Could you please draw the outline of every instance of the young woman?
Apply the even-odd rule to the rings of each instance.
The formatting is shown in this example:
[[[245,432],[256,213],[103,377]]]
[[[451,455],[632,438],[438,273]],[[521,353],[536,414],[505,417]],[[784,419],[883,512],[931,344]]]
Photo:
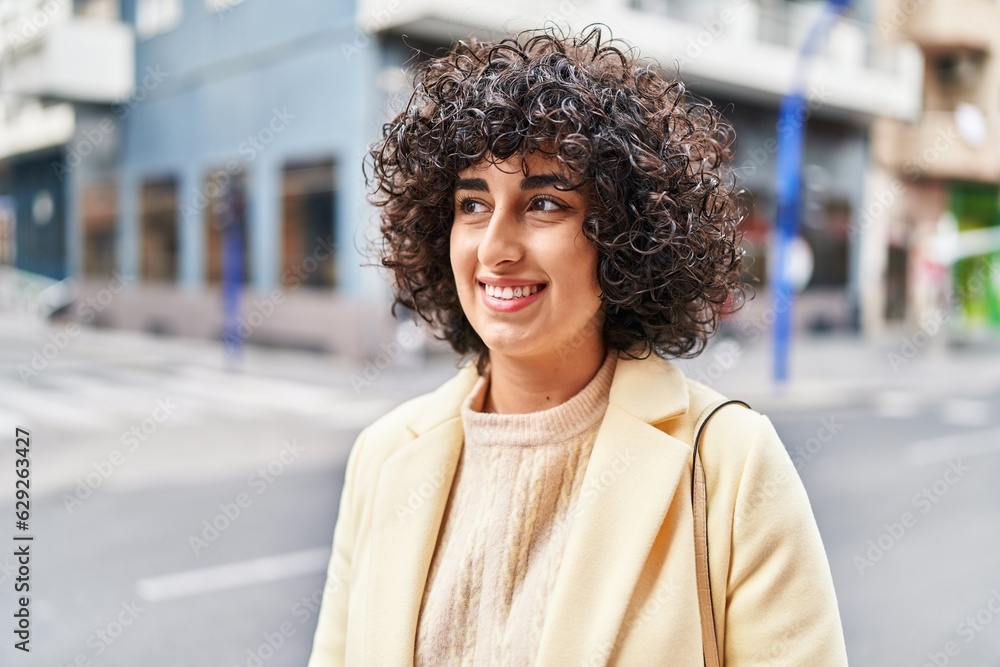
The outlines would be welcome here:
[[[846,665],[846,653],[830,570],[806,493],[769,419],[742,406],[725,406],[709,421],[699,445],[707,483],[708,588],[699,578],[692,490],[694,425],[721,396],[684,376],[667,358],[697,355],[724,310],[740,302],[739,196],[729,177],[731,130],[713,107],[690,98],[681,85],[592,30],[574,38],[537,30],[493,42],[467,41],[418,67],[412,98],[371,149],[373,202],[381,208],[381,262],[390,270],[397,303],[419,314],[467,361],[444,386],[400,406],[362,432],[349,457],[324,596],[309,667],[344,665],[699,665],[716,652],[724,665]]]

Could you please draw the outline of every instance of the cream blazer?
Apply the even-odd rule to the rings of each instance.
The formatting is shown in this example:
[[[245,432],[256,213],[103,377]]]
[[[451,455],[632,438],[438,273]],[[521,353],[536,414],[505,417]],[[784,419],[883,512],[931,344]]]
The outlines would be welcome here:
[[[618,359],[610,392],[609,405],[598,432],[544,622],[537,666],[660,665],[703,667],[697,592],[690,483],[694,423],[703,408],[722,396],[685,376],[675,365],[654,356],[644,360]],[[459,408],[479,376],[471,362],[438,389],[402,404],[361,432],[349,456],[329,567],[308,667],[412,665],[418,614],[431,560],[464,438]],[[700,448],[707,481],[710,570],[716,627],[725,666],[760,665],[824,667],[848,665],[841,622],[827,558],[805,489],[769,419],[755,412],[734,404],[719,411],[706,428]]]

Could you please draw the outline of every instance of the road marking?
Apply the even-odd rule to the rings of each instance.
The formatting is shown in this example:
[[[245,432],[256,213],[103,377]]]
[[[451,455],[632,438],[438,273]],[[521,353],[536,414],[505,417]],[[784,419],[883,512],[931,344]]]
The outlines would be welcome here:
[[[122,420],[81,406],[84,402],[74,396],[0,379],[0,405],[6,410],[23,414],[28,419],[68,430],[113,431],[121,428]]]
[[[907,459],[909,464],[915,466],[925,465],[957,458],[963,458],[1000,453],[1000,428],[992,428],[914,442],[908,446]]]
[[[327,567],[331,553],[330,548],[316,548],[285,554],[242,561],[214,567],[191,570],[139,580],[136,584],[137,594],[147,601],[153,602],[194,596],[202,594],[266,583],[324,571]]]
[[[223,392],[227,398],[236,399],[256,410],[278,411],[313,417],[320,417],[342,429],[363,428],[393,407],[393,402],[383,399],[354,397],[345,392],[306,383],[293,382],[272,378],[263,378],[250,375],[234,375],[197,367],[186,367],[180,370],[182,375],[192,380],[197,388],[211,387],[218,392]]]
[[[955,399],[945,400],[942,405],[942,420],[948,424],[960,426],[985,426],[991,422],[989,402],[983,400],[961,399]]]
[[[155,395],[149,394],[155,387],[141,388],[120,385],[99,376],[87,375],[76,372],[69,372],[50,376],[49,381],[59,391],[76,399],[81,397],[103,403],[103,407],[127,418],[148,414],[155,406]]]
[[[877,394],[874,399],[874,411],[877,416],[889,418],[909,418],[917,415],[920,409],[918,396],[910,392],[896,391],[884,391]]]

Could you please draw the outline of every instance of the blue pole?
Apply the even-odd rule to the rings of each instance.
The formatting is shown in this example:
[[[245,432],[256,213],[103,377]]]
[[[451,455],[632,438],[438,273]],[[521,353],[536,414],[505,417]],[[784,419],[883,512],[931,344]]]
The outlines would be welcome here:
[[[799,225],[801,172],[805,122],[807,111],[804,91],[807,67],[819,50],[830,28],[839,16],[851,6],[853,0],[827,0],[819,17],[811,29],[799,52],[792,88],[782,99],[777,126],[777,151],[775,180],[777,207],[772,278],[773,282],[773,308],[775,316],[774,335],[774,361],[773,372],[775,382],[782,384],[788,379],[788,360],[791,338],[794,295],[788,272],[789,249],[798,232]]]
[[[242,189],[232,184],[226,190],[223,211],[223,259],[222,285],[223,307],[223,339],[228,358],[237,361],[242,358],[243,344],[243,337],[239,327],[241,289],[244,281],[243,253],[245,216],[245,205]]]

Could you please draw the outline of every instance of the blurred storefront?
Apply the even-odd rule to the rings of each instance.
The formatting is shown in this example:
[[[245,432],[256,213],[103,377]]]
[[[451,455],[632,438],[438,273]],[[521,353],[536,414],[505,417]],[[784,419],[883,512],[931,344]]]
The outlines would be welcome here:
[[[953,306],[956,316],[956,333],[967,338],[974,338],[992,333],[1000,333],[1000,187],[993,185],[955,183],[951,186],[949,211],[955,220],[957,236],[951,279],[953,283]]]
[[[878,166],[882,171],[880,192],[888,251],[882,259],[884,294],[869,305],[883,312],[887,323],[925,329],[937,322],[946,327],[954,340],[966,341],[997,337],[1000,329],[1000,147],[1000,4],[987,0],[926,0],[922,2],[887,0],[880,5],[879,22],[887,41],[909,40],[918,45],[924,56],[924,94],[920,116],[912,123],[882,120],[874,126],[873,143]]]
[[[90,323],[170,334],[219,338],[222,334],[223,225],[220,216],[222,194],[235,185],[246,193],[245,219],[241,221],[243,310],[251,326],[243,327],[252,341],[362,354],[376,350],[385,334],[387,287],[357,256],[370,220],[360,169],[366,143],[377,134],[379,91],[375,82],[383,54],[381,44],[359,31],[359,21],[352,3],[293,2],[186,2],[179,0],[79,0],[63,2],[0,0],[0,89],[0,194],[12,210],[0,257],[23,272],[76,282],[78,303],[90,302],[120,276],[129,285],[97,309],[86,309]]]
[[[75,231],[71,221],[82,182],[100,175],[112,162],[116,147],[117,119],[109,112],[112,103],[132,90],[134,45],[131,29],[117,19],[116,3],[107,1],[49,2],[0,0],[0,151],[0,193],[8,196],[7,237],[16,247],[0,256],[3,262],[33,274],[61,280],[72,273],[69,257]]]

